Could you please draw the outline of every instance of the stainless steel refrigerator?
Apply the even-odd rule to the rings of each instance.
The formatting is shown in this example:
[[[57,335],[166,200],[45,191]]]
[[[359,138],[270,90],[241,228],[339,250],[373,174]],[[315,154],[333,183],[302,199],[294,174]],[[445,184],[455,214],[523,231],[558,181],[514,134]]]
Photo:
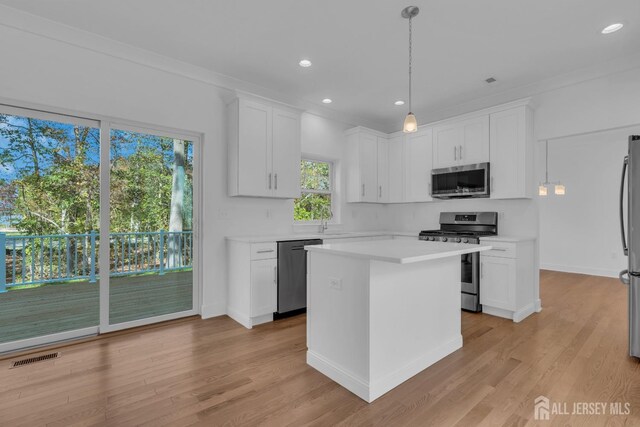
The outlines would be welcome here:
[[[640,135],[629,136],[628,155],[624,158],[620,191],[620,218],[622,242],[624,254],[628,256],[628,268],[620,272],[620,279],[628,288],[629,341],[629,351],[631,356],[640,358]],[[625,228],[624,207],[625,183],[625,175],[627,184],[627,225]]]

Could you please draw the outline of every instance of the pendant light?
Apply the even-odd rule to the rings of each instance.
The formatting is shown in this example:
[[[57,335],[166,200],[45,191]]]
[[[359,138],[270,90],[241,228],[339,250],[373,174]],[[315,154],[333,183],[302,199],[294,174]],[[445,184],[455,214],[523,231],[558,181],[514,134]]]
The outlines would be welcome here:
[[[409,20],[409,112],[404,121],[403,132],[408,133],[417,132],[417,121],[414,114],[412,112],[412,19],[419,14],[419,8],[416,6],[408,6],[402,10],[401,15],[404,18]]]
[[[549,182],[548,177],[548,139],[545,143],[545,181],[539,184],[538,191],[539,196],[548,196],[548,188],[553,186],[555,195],[561,196],[565,195],[565,187],[562,183],[558,182],[554,183]]]

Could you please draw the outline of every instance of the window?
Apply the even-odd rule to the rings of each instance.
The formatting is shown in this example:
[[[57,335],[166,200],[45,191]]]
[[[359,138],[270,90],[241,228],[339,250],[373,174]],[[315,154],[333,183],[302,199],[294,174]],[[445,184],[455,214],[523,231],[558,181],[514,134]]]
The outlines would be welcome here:
[[[318,221],[323,218],[327,219],[332,217],[333,185],[333,164],[330,162],[305,159],[301,160],[301,197],[295,200],[294,205],[294,220],[299,222]]]

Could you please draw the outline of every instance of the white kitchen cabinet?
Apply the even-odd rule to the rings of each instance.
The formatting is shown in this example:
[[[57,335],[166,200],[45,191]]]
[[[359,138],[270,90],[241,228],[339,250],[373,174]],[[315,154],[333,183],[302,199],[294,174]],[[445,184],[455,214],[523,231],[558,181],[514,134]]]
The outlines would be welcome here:
[[[432,201],[431,192],[432,149],[432,142],[433,132],[432,128],[422,127],[416,132],[405,136],[404,156],[405,156],[404,166],[405,176],[405,202],[423,202]]]
[[[506,310],[515,310],[515,290],[513,285],[516,283],[516,260],[512,258],[505,258],[486,256],[481,256],[480,273],[480,279],[482,284],[481,303],[485,305]]]
[[[389,189],[389,142],[387,138],[377,137],[377,185],[378,187],[377,202],[382,203],[388,203],[390,194]]]
[[[533,152],[533,115],[531,110],[528,106],[524,105],[490,114],[490,197],[494,199],[531,198],[533,191],[533,168],[532,164]]]
[[[448,120],[444,123],[434,126],[433,131],[433,168],[442,168],[461,165],[488,162],[490,158],[489,127],[489,114],[484,114],[477,117],[469,118]]]
[[[347,202],[378,202],[378,196],[379,192],[378,183],[378,139],[379,135],[374,132],[364,128],[356,128],[346,132],[347,140]]]
[[[267,242],[255,243],[227,240],[228,278],[228,288],[227,311],[228,316],[232,318],[247,328],[273,320],[273,314],[277,309],[277,242]]]
[[[272,163],[274,196],[280,198],[295,198],[300,197],[300,172],[301,150],[301,117],[299,112],[282,109],[274,106],[272,111],[273,119],[273,161]]]
[[[480,300],[483,312],[488,314],[511,319],[515,322],[519,322],[531,314],[541,309],[535,273],[537,269],[535,265],[536,260],[534,251],[535,245],[535,239],[526,239],[491,237],[481,239],[481,243],[490,245],[494,248],[480,253]]]
[[[277,309],[277,258],[251,261],[250,297],[251,301],[250,312],[252,318],[265,315],[272,315]]]
[[[279,104],[240,97],[228,106],[228,192],[230,196],[246,196],[284,198],[295,198],[300,196],[300,180],[299,176],[300,160],[300,111]]]
[[[402,133],[389,138],[388,147],[388,160],[387,164],[388,170],[388,181],[387,202],[392,203],[400,203],[405,202],[405,161],[404,157],[405,137]]]

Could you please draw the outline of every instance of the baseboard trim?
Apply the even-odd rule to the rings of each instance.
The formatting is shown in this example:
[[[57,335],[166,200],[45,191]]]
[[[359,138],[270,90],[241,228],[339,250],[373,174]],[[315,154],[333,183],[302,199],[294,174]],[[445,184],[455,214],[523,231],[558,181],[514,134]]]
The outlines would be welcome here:
[[[463,343],[463,339],[462,334],[443,344],[424,355],[420,357],[391,373],[379,379],[372,381],[369,394],[372,401],[380,397],[435,363],[462,347]]]
[[[586,267],[578,266],[571,266],[555,264],[541,264],[540,269],[563,272],[607,277],[618,278],[619,271],[604,269]]]
[[[215,317],[227,314],[226,308],[225,304],[216,304],[212,305],[201,305],[201,317],[204,319]]]
[[[356,376],[348,370],[332,362],[320,355],[308,349],[307,354],[307,364],[320,372],[364,400],[370,403],[369,383],[366,381]]]
[[[227,315],[234,320],[239,323],[243,326],[248,329],[252,329],[252,327],[261,324],[271,322],[273,321],[273,314],[269,314],[253,317],[249,317],[230,307],[227,307]]]
[[[356,376],[347,369],[336,364],[311,350],[307,350],[307,363],[314,368],[367,402],[370,403],[440,360],[462,347],[463,341],[461,334],[420,357],[377,380],[369,382]]]
[[[537,312],[541,312],[542,310],[542,308],[541,299],[537,299],[535,302],[535,311]]]
[[[513,322],[518,323],[520,322],[536,311],[535,303],[532,303],[513,313]]]
[[[227,307],[227,315],[234,320],[243,326],[248,329],[252,329],[252,325],[250,317],[246,316],[238,311],[230,307]]]
[[[514,312],[512,311],[494,307],[487,306],[484,303],[482,309],[483,313],[512,320],[513,320],[513,318]]]

